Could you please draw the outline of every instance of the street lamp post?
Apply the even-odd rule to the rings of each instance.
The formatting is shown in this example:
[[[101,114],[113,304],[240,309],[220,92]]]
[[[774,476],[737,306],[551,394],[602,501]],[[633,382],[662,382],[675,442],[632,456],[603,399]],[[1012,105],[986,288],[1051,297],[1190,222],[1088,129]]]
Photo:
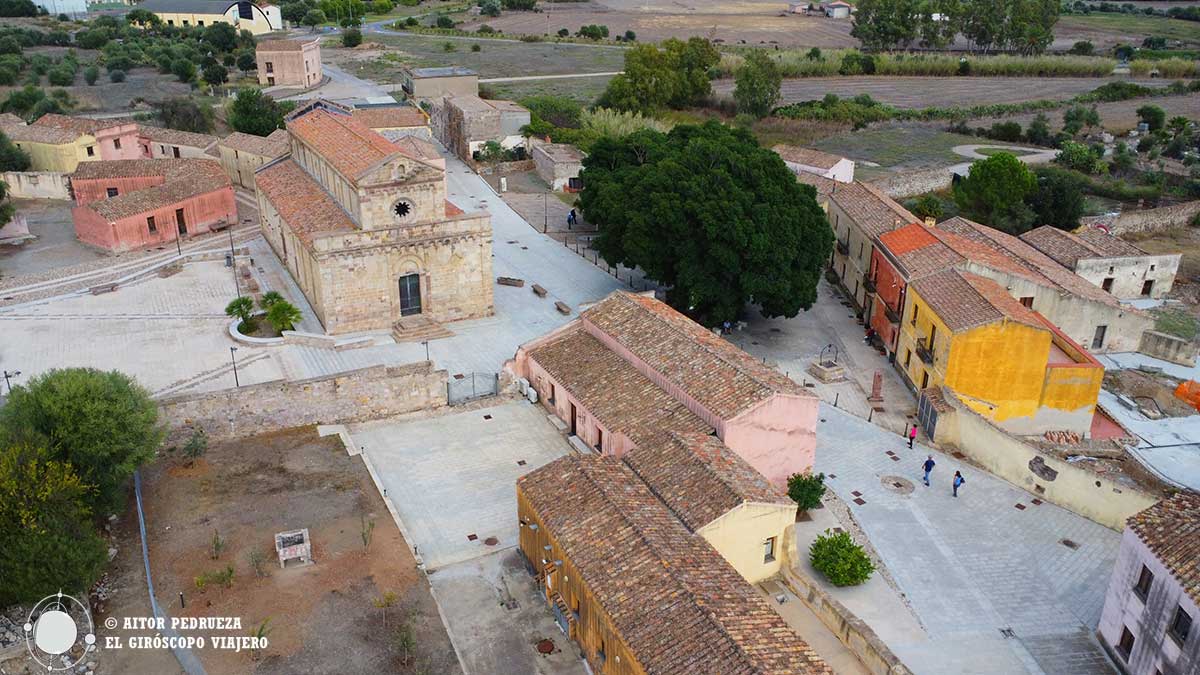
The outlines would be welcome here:
[[[236,361],[236,352],[239,348],[230,346],[232,366],[233,364],[233,373],[235,380],[235,387],[240,387],[240,383],[238,377]]]
[[[8,391],[11,395],[11,385],[10,378],[19,376],[21,373],[21,371],[11,371],[4,370],[3,375],[6,385]]]
[[[236,297],[241,297],[240,290],[240,285],[237,277],[236,254],[234,247],[233,232],[233,227],[231,226],[229,230],[229,236],[231,256],[230,260],[235,284]]]

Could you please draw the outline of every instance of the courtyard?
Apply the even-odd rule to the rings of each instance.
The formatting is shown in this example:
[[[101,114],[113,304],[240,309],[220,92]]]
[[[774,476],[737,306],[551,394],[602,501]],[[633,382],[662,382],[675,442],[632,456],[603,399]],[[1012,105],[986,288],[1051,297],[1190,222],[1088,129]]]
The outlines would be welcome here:
[[[437,569],[518,545],[516,509],[516,479],[571,451],[565,437],[548,419],[543,407],[516,400],[419,419],[383,420],[350,426],[350,436],[376,469],[388,500],[394,505],[411,544],[427,570]]]

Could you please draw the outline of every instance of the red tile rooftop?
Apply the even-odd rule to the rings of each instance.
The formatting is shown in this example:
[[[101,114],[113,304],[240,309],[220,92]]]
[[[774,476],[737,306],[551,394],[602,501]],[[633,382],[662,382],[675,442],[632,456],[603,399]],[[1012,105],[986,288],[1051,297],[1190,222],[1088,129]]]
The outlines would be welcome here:
[[[369,169],[399,152],[398,148],[386,138],[344,114],[332,112],[323,108],[315,108],[290,119],[287,124],[287,129],[302,142],[310,147],[336,170],[354,184]]]
[[[313,239],[328,233],[356,230],[356,225],[339,205],[292,159],[288,158],[265,166],[255,173],[255,185],[275,208],[281,217],[303,243],[310,246]]]

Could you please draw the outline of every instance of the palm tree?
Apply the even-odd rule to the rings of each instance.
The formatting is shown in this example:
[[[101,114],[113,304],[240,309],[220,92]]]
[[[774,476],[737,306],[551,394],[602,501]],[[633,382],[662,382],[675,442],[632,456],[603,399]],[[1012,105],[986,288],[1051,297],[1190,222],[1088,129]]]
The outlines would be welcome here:
[[[259,306],[265,310],[269,310],[272,305],[284,299],[280,293],[276,291],[268,291],[262,295],[259,301]]]
[[[267,319],[277,331],[281,332],[287,330],[292,330],[295,324],[302,319],[302,315],[299,309],[287,301],[281,299],[272,303],[269,308],[267,314]]]
[[[231,317],[236,317],[242,319],[238,329],[241,332],[248,332],[253,330],[256,324],[253,318],[253,301],[250,297],[240,296],[230,302],[225,309],[225,313]]]

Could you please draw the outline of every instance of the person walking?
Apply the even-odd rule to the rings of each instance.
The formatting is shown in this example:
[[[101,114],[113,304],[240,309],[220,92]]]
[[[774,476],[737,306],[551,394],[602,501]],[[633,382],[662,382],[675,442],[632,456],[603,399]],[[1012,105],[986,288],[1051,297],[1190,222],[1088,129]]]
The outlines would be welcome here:
[[[965,483],[965,480],[959,471],[956,471],[953,480],[953,495],[956,499],[959,488]]]
[[[930,454],[923,464],[924,476],[924,483],[927,487],[930,486],[930,476],[932,471],[936,464]]]
[[[908,448],[911,449],[913,448],[914,442],[917,435],[917,425],[913,424],[909,432],[908,437]]]

